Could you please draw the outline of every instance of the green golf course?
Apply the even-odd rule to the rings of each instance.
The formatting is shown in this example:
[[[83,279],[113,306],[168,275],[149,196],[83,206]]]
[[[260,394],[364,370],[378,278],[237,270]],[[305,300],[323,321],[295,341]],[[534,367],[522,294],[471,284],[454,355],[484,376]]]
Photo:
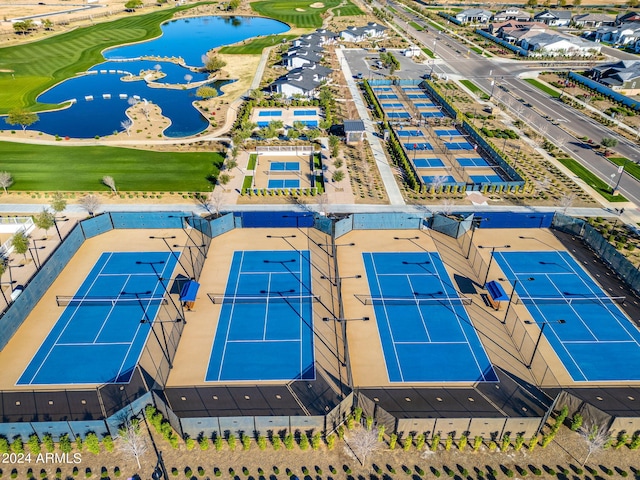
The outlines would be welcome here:
[[[322,14],[329,9],[341,5],[342,0],[266,0],[252,3],[251,4],[252,9],[261,15],[273,18],[288,24],[301,28],[317,28],[321,27],[323,23]],[[337,9],[334,14],[341,16],[361,15],[362,11],[355,5],[348,1]],[[320,8],[311,7],[311,5],[315,5]]]
[[[107,175],[115,179],[118,190],[123,191],[193,192],[210,190],[218,174],[224,158],[217,152],[189,152],[185,153],[148,151],[144,150],[97,146],[78,147],[74,146],[46,146],[8,142],[0,142],[1,169],[8,172],[13,176],[14,183],[9,190],[30,191],[107,191],[108,187],[102,184],[101,179]]]
[[[281,43],[292,39],[298,37],[298,35],[286,35],[271,35],[257,38],[250,40],[243,44],[222,47],[219,51],[220,54],[261,54],[264,48],[280,44]]]

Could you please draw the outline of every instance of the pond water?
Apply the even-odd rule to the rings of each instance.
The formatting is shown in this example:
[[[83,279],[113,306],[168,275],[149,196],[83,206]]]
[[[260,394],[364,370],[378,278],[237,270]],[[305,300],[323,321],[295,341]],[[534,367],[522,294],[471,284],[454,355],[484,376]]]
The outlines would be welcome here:
[[[192,70],[203,65],[202,57],[212,48],[235,43],[252,37],[283,33],[288,30],[288,26],[276,20],[253,17],[229,17],[208,16],[173,20],[162,25],[162,36],[142,43],[117,47],[104,52],[107,61],[93,67],[85,74],[63,81],[38,97],[38,102],[56,104],[72,101],[71,107],[56,111],[39,113],[39,120],[28,128],[63,137],[86,138],[109,135],[116,131],[123,131],[121,123],[127,119],[125,113],[131,97],[156,104],[162,109],[162,113],[171,120],[171,124],[163,133],[169,137],[180,137],[194,135],[204,130],[209,123],[191,103],[197,99],[195,83],[207,80],[208,74]],[[122,77],[159,69],[165,76],[156,81],[156,87],[150,87],[144,80],[123,82]],[[170,61],[140,59],[140,57],[182,58],[187,66],[182,66]],[[219,90],[228,81],[218,81],[208,84]],[[170,83],[174,88],[161,88]],[[186,74],[192,78],[185,79]]]

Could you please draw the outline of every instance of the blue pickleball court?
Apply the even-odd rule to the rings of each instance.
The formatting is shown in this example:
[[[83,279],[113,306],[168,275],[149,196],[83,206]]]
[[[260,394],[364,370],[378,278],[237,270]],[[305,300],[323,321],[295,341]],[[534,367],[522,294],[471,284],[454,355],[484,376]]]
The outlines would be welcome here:
[[[367,299],[373,306],[388,375],[389,382],[464,382],[497,381],[497,377],[464,306],[469,299],[460,298],[437,252],[416,252],[386,253],[363,253],[364,262],[371,296]]]
[[[267,188],[271,189],[286,188],[300,188],[300,179],[269,179]]]
[[[465,167],[488,167],[489,165],[487,161],[481,157],[473,157],[471,158],[456,158],[456,160],[460,166]]]
[[[129,381],[143,349],[150,331],[151,325],[165,299],[166,279],[171,277],[177,262],[177,253],[159,252],[108,252],[102,254],[80,287],[72,297],[66,297],[66,306],[57,321],[18,381],[17,385],[53,385],[125,383]]]
[[[498,183],[503,182],[502,178],[498,175],[470,175],[470,178],[473,183]]]
[[[225,293],[214,301],[222,305],[205,381],[288,381],[298,379],[314,379],[313,324],[313,297],[311,291],[311,272],[309,251],[238,251],[234,253]]]
[[[433,150],[433,148],[431,144],[426,142],[417,142],[413,143],[404,143],[404,145],[405,149],[409,151],[418,150]]]
[[[423,176],[421,177],[425,185],[447,185],[457,183],[454,177],[447,175],[442,175],[438,176]]]
[[[300,171],[300,162],[270,162],[270,171]]]
[[[640,331],[618,306],[568,252],[547,251],[527,252],[495,252],[494,258],[511,283],[517,278],[516,292],[519,298],[518,302],[525,304],[533,320],[540,325],[546,322],[543,333],[573,379],[578,382],[623,382],[640,380]],[[565,323],[558,323],[561,318]]]
[[[416,168],[431,168],[444,167],[444,163],[441,159],[437,158],[417,158],[413,160]]]

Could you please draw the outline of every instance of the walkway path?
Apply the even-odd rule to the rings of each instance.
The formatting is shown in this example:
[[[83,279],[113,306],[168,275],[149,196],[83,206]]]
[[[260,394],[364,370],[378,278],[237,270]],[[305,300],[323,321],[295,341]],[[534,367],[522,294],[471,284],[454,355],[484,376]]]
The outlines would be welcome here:
[[[359,91],[348,64],[345,59],[342,51],[338,48],[336,51],[336,55],[342,68],[344,76],[360,118],[364,121],[367,139],[370,145],[387,194],[391,205],[404,205],[405,203],[400,190],[393,173],[392,167],[389,163],[382,145],[379,139],[376,135],[376,129],[374,123],[369,116],[367,108]]]

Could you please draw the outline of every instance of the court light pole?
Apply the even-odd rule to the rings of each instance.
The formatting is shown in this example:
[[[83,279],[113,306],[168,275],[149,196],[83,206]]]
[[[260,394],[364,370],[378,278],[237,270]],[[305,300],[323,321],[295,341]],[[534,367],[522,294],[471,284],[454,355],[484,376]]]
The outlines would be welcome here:
[[[517,285],[520,279],[516,278],[513,281],[513,285],[511,293],[509,299],[507,308],[503,319],[501,323],[506,325],[506,323],[510,308],[512,304],[513,298],[515,294]],[[535,279],[534,277],[530,277],[525,280],[528,281],[534,281]],[[505,281],[509,281],[506,279],[502,279],[502,278],[498,280]]]
[[[339,244],[331,243],[327,244],[317,243],[315,244],[319,247],[331,247],[333,252],[333,254],[328,252],[325,252],[332,257],[334,257],[338,247],[349,246],[355,246],[356,244],[352,242],[351,243]]]
[[[356,275],[339,277],[335,278],[336,282],[335,282],[328,276],[322,275],[321,274],[320,279],[327,280],[335,287],[341,285],[341,281],[347,279],[358,279],[362,278],[362,275],[358,274]]]
[[[478,248],[482,249],[486,248],[490,248],[491,249],[489,262],[488,265],[487,270],[484,281],[483,282],[483,287],[486,285],[488,278],[493,259],[495,250],[498,248],[511,248],[511,246],[509,245],[495,246],[483,246],[479,245]]]
[[[549,324],[563,324],[567,322],[563,318],[558,320],[552,321],[534,322],[536,321],[527,320],[523,323],[528,324],[532,324],[541,325],[539,334],[536,342],[534,348],[532,356],[526,368],[531,369],[532,364],[538,349],[543,333],[545,326]]]

